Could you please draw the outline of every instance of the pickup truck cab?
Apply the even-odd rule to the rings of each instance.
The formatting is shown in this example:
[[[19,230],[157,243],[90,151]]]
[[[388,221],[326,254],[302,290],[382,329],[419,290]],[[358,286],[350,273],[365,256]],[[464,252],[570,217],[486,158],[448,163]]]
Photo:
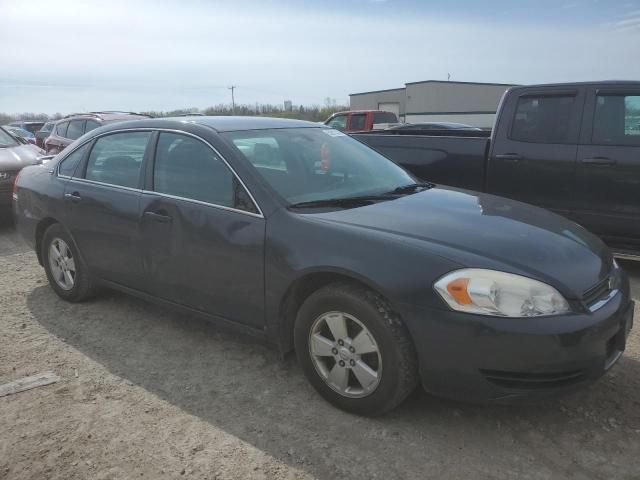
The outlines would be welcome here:
[[[395,113],[378,110],[361,110],[357,111],[347,111],[334,113],[323,123],[332,128],[349,133],[361,132],[374,130],[374,125],[381,125],[398,124],[398,119]]]
[[[490,138],[466,134],[439,132],[414,132],[390,131],[356,135],[357,139],[376,149],[421,178],[448,185],[483,191],[543,207],[570,218],[600,236],[620,256],[640,258],[640,82],[622,81],[596,82],[513,87],[506,92],[499,107],[495,125]]]

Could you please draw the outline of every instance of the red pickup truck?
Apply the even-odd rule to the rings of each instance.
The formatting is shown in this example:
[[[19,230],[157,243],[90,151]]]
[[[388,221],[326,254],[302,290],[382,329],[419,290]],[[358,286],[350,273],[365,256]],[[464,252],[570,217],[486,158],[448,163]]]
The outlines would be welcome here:
[[[336,112],[327,119],[324,124],[330,127],[344,132],[353,133],[373,130],[375,124],[394,124],[398,123],[398,119],[395,113],[378,110],[361,110],[355,111]]]

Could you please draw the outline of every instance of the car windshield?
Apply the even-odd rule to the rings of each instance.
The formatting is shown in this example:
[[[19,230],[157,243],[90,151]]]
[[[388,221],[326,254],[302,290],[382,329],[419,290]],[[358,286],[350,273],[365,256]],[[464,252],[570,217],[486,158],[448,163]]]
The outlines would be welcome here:
[[[404,170],[375,151],[337,130],[324,128],[294,128],[230,132],[225,134],[268,184],[290,205],[312,202],[380,195],[414,184],[415,180]]]
[[[1,148],[11,147],[19,145],[17,141],[8,133],[4,130],[4,129],[0,128],[0,148]]]

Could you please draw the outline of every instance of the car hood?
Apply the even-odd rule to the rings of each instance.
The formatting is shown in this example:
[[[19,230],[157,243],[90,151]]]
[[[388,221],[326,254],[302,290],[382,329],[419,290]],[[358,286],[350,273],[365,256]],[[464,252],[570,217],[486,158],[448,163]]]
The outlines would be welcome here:
[[[39,163],[38,157],[44,155],[44,151],[41,149],[33,145],[23,145],[15,147],[0,148],[0,171],[10,171],[19,170],[27,166]]]
[[[555,286],[566,295],[576,298],[609,275],[612,267],[612,257],[603,242],[580,226],[558,215],[537,207],[491,195],[455,189],[437,187],[423,192],[358,208],[319,213],[309,216],[321,221],[343,224],[383,232],[427,245],[433,253],[443,256],[465,267],[488,268],[498,269],[535,278]]]

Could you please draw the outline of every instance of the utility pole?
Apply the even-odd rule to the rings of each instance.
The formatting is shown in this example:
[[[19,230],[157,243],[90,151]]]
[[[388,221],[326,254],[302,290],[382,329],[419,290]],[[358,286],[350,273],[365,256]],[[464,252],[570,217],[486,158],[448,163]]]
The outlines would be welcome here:
[[[235,105],[234,90],[238,87],[233,85],[229,87],[229,90],[231,90],[232,102],[232,114],[235,115]]]

